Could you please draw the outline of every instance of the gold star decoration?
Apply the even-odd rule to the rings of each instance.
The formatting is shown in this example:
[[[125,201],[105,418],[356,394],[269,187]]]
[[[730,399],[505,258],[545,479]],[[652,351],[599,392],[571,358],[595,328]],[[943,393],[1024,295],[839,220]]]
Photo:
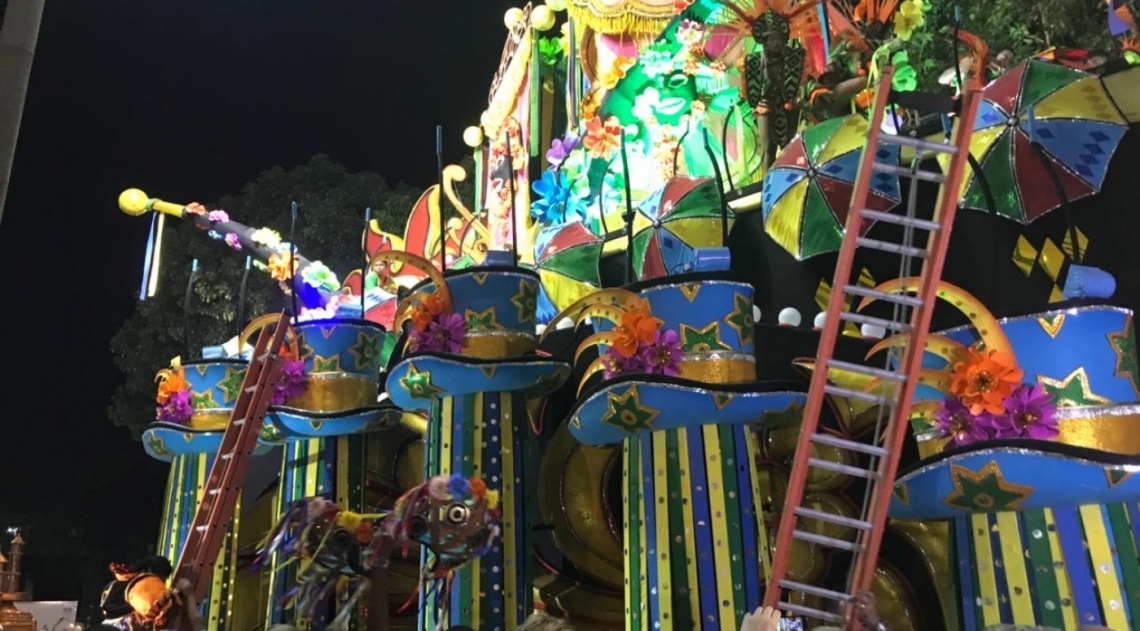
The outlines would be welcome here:
[[[434,398],[443,393],[442,389],[434,385],[431,380],[431,371],[426,371],[420,372],[413,364],[409,363],[408,367],[407,374],[399,379],[398,381],[402,389],[414,399],[425,400]]]
[[[511,299],[511,303],[515,305],[518,309],[518,321],[523,324],[535,322],[538,288],[537,284],[530,278],[525,277],[520,279],[518,292]]]
[[[688,302],[692,303],[695,299],[702,285],[699,283],[687,283],[679,286],[679,290]]]
[[[1055,339],[1063,327],[1065,320],[1065,314],[1063,313],[1047,317],[1043,316],[1036,317],[1036,322],[1051,339]]]
[[[354,360],[356,369],[363,373],[379,373],[382,348],[382,338],[384,334],[379,332],[371,333],[365,330],[359,330],[355,344],[348,350]]]
[[[307,362],[309,358],[315,354],[315,349],[305,341],[304,342],[303,338],[299,346],[299,354],[298,361]]]
[[[466,328],[469,332],[498,330],[503,327],[497,322],[496,307],[492,306],[482,311],[477,311],[473,309],[464,309],[464,319],[466,323]]]
[[[213,389],[200,393],[192,391],[190,396],[192,409],[196,410],[207,409],[216,409],[222,407],[213,397]]]
[[[246,370],[244,367],[230,367],[226,366],[224,377],[214,385],[222,394],[223,402],[227,404],[236,401],[240,393]]]
[[[602,422],[619,428],[628,433],[634,433],[653,429],[653,421],[659,416],[660,412],[641,403],[636,386],[631,386],[623,394],[607,393],[607,409],[601,418]]]
[[[1019,510],[1021,503],[1034,493],[1034,488],[1011,483],[1005,480],[995,460],[990,462],[976,472],[960,465],[950,465],[949,472],[954,489],[943,499],[943,503],[950,507],[969,512],[991,512]]]
[[[147,444],[154,455],[161,457],[169,457],[174,454],[166,447],[163,439],[152,433],[148,433],[146,438]]]
[[[313,373],[334,372],[338,372],[341,370],[340,363],[340,354],[327,357],[323,357],[318,355],[314,355],[313,360]]]
[[[1130,314],[1126,319],[1122,330],[1107,335],[1110,346],[1116,358],[1114,372],[1115,377],[1128,379],[1135,393],[1140,397],[1140,363],[1138,359],[1135,330],[1133,322],[1133,318]]]
[[[1106,398],[1095,394],[1091,391],[1089,379],[1084,367],[1080,367],[1061,380],[1054,379],[1041,375],[1037,375],[1037,380],[1044,390],[1053,397],[1057,406],[1062,407],[1079,407],[1093,405],[1106,405],[1111,402]]]
[[[695,352],[720,350],[727,351],[732,349],[719,340],[719,320],[699,329],[685,324],[680,325],[682,351],[687,352]]]
[[[742,346],[751,345],[753,341],[754,329],[753,307],[752,300],[737,291],[733,297],[734,310],[724,319],[725,323],[737,332]]]

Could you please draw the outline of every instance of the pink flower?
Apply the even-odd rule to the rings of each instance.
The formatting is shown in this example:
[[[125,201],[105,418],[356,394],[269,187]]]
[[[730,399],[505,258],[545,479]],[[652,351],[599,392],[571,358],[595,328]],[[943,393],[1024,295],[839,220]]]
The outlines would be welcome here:
[[[227,233],[224,238],[225,243],[234,250],[238,251],[242,250],[242,248],[239,237],[236,233]]]
[[[212,211],[208,211],[207,218],[210,222],[217,223],[224,223],[230,220],[227,212],[223,210],[216,210]]]
[[[1005,413],[993,417],[993,424],[997,438],[1009,438],[1024,437],[1041,440],[1047,440],[1056,437],[1059,433],[1056,416],[1056,407],[1053,403],[1053,397],[1044,391],[1038,383],[1031,386],[1021,385],[1004,401]]]
[[[679,365],[682,356],[681,347],[677,333],[672,330],[659,331],[655,332],[654,343],[646,345],[640,354],[648,372],[655,374],[660,374],[674,376],[679,374]]]
[[[452,313],[438,315],[421,331],[413,331],[411,340],[416,351],[458,353],[462,348],[466,333],[466,322],[461,314]]]
[[[961,446],[993,438],[992,426],[992,420],[988,414],[975,415],[956,397],[951,397],[943,401],[939,410],[934,413],[935,426],[940,432],[941,437],[950,439],[950,446]]]
[[[180,390],[170,394],[169,398],[166,403],[160,406],[156,410],[156,419],[161,422],[180,423],[187,421],[191,417],[193,410],[190,401],[190,390]]]
[[[443,500],[450,499],[449,480],[448,476],[437,476],[430,479],[428,485],[428,491],[430,496],[436,499]]]

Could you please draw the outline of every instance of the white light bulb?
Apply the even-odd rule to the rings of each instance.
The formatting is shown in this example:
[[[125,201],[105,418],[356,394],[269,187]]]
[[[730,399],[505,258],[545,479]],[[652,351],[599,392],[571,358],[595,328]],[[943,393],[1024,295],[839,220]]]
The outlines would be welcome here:
[[[826,321],[826,312],[819,312],[815,317],[812,325],[816,328],[822,328]]]
[[[802,319],[800,312],[794,308],[789,307],[780,311],[778,315],[778,321],[780,325],[795,326],[800,326]]]

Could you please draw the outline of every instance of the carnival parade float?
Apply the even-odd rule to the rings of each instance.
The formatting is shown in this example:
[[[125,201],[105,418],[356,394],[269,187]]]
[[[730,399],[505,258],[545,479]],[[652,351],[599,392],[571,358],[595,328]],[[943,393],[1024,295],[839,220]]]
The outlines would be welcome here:
[[[871,590],[889,629],[973,631],[997,624],[1134,629],[1140,622],[1140,429],[1135,428],[1140,380],[1132,310],[1140,294],[1115,231],[1129,229],[1126,170],[1139,155],[1130,129],[1140,112],[1136,14],[1122,3],[1109,3],[1108,22],[1121,47],[1111,61],[1054,50],[1019,62],[954,24],[943,36],[961,58],[933,91],[908,60],[908,42],[930,8],[922,1],[549,0],[507,12],[508,39],[481,120],[462,134],[474,154],[474,173],[448,165],[411,210],[402,236],[364,222],[360,270],[332,270],[293,242],[286,208],[280,228],[246,226],[220,208],[165,202],[132,188],[119,198],[122,211],[153,218],[142,295],[153,294],[164,220],[178,218],[245,256],[281,286],[281,314],[236,314],[236,336],[157,368],[156,417],[143,436],[146,451],[172,465],[158,552],[176,561],[170,593],[135,610],[146,619],[169,620],[185,594],[197,598],[210,631],[286,622],[308,629],[515,629],[537,608],[568,619],[579,629],[733,631],[763,603],[814,625],[855,625],[844,606],[858,592]],[[241,488],[251,465],[278,469],[272,489]],[[461,199],[456,182],[474,180],[474,198]]]

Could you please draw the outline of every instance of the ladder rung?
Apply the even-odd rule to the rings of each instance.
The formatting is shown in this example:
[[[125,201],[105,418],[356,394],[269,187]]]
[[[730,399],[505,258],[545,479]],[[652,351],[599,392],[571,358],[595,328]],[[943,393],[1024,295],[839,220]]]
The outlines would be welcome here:
[[[848,389],[835,386],[828,385],[824,387],[825,393],[846,398],[851,398],[877,404],[891,403],[891,400],[872,393]]]
[[[827,362],[828,368],[834,368],[865,375],[871,376],[898,383],[903,383],[906,379],[905,375],[893,371],[832,359]]]
[[[243,392],[250,393],[254,393],[258,388],[259,387],[255,384],[256,385],[246,387]]]
[[[780,580],[779,584],[781,588],[793,591],[797,591],[814,595],[834,601],[839,602],[846,602],[851,599],[848,594],[814,586],[809,584],[788,580]]]
[[[917,308],[923,304],[922,300],[916,297],[903,294],[887,292],[863,287],[848,285],[843,289],[846,293],[858,296],[870,298]]]
[[[822,620],[835,623],[843,622],[844,618],[839,615],[808,607],[791,603],[784,602],[780,602],[776,605],[778,609],[805,617]]]
[[[815,458],[810,458],[808,462],[810,466],[856,477],[860,477],[873,480],[879,477],[878,472],[851,466]]]
[[[859,324],[864,324],[881,327],[881,328],[898,332],[909,332],[911,329],[910,324],[882,319],[849,312],[843,312],[839,315],[840,319]]]
[[[843,540],[811,533],[800,530],[795,530],[792,536],[796,539],[836,549],[852,551],[858,551],[860,548],[859,544]]]
[[[889,455],[889,451],[884,448],[856,441],[849,440],[827,434],[816,433],[811,436],[812,442],[863,453],[878,457],[884,457]]]
[[[883,133],[879,135],[879,140],[886,143],[909,147],[924,151],[943,153],[951,155],[956,155],[958,151],[957,147],[951,144],[935,143],[907,136],[903,136]]]
[[[920,258],[925,258],[928,254],[926,250],[910,246],[902,245],[879,240],[857,237],[856,242],[857,246],[869,248],[891,253]]]
[[[862,209],[861,216],[868,219],[917,228],[929,231],[935,231],[941,229],[941,225],[933,221],[915,218],[903,215],[869,209]]]
[[[801,507],[796,507],[794,511],[796,515],[804,518],[817,520],[837,525],[868,531],[872,529],[873,525],[867,522],[823,511]]]
[[[881,172],[923,181],[941,183],[946,179],[942,174],[919,170],[913,170],[897,165],[875,162],[873,166],[874,170]]]

